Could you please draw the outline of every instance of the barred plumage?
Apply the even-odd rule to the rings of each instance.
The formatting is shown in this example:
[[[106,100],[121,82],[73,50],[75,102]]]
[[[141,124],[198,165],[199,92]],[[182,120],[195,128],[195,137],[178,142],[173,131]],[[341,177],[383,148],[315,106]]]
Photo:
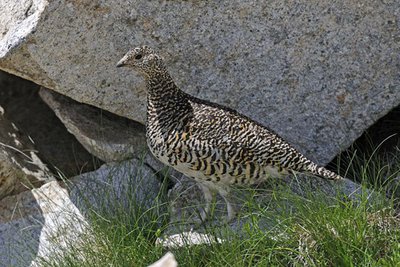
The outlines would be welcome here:
[[[185,93],[177,87],[165,67],[162,58],[155,53],[151,48],[144,46],[131,50],[118,62],[117,66],[128,66],[140,72],[145,78],[147,82],[148,95],[147,120],[146,130],[148,146],[153,154],[164,163],[201,183],[207,202],[206,212],[201,217],[206,217],[212,197],[212,192],[217,191],[223,196],[227,204],[229,220],[234,217],[234,210],[228,199],[229,185],[257,184],[271,176],[276,177],[292,172],[307,172],[328,179],[336,180],[342,177],[312,162],[304,156],[270,129],[231,109],[220,105],[196,98]]]

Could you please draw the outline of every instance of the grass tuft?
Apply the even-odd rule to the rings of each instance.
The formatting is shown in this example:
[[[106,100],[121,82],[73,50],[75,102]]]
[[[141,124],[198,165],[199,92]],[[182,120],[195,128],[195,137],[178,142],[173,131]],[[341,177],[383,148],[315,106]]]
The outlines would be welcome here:
[[[400,218],[397,209],[396,194],[387,195],[389,185],[393,193],[392,181],[400,174],[400,150],[396,154],[392,155],[390,163],[375,156],[368,158],[353,155],[348,170],[361,177],[365,186],[377,193],[372,197],[366,190],[357,201],[345,200],[339,195],[334,199],[312,189],[301,196],[294,194],[288,187],[280,186],[264,193],[258,189],[247,189],[251,192],[242,202],[245,207],[241,215],[241,223],[235,226],[223,224],[205,226],[205,233],[225,241],[171,249],[180,266],[398,266],[400,262]],[[159,213],[160,207],[156,206],[144,208],[135,198],[129,199],[133,193],[124,195],[128,202],[121,204],[113,194],[105,194],[106,201],[102,209],[93,209],[86,215],[91,225],[91,231],[83,244],[78,247],[72,244],[68,252],[41,263],[45,266],[147,266],[161,257],[168,250],[156,244],[156,239],[162,235],[170,226],[165,216]],[[256,196],[270,194],[265,199]]]

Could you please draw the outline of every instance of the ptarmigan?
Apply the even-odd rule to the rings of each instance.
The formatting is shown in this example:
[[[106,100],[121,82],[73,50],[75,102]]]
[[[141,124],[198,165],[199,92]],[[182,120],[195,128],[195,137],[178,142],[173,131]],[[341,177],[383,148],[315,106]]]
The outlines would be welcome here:
[[[334,180],[342,179],[342,177],[312,162],[304,156],[270,129],[229,108],[193,97],[179,89],[169,74],[160,56],[147,46],[141,46],[130,51],[117,63],[117,67],[127,66],[142,74],[146,81],[148,93],[147,102],[147,119],[146,128],[147,142],[151,151],[159,160],[200,183],[207,203],[202,217],[205,218],[210,209],[210,204],[217,190],[227,203],[228,221],[235,217],[235,212],[228,196],[230,185],[246,185],[257,184],[271,177],[278,177],[289,172],[306,172],[324,178]]]

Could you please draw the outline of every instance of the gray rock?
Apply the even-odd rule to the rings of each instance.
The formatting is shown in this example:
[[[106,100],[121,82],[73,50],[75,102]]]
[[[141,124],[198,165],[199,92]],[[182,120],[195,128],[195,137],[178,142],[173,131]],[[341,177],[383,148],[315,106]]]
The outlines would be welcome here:
[[[289,186],[290,190],[294,193],[301,196],[306,197],[311,192],[316,192],[323,193],[327,198],[332,198],[332,200],[336,201],[335,199],[340,195],[349,199],[355,201],[359,200],[362,196],[363,193],[373,192],[369,191],[363,191],[362,185],[358,183],[345,178],[339,181],[333,181],[322,179],[318,177],[308,176],[304,174],[298,174],[294,176],[287,176],[282,179],[285,184]]]
[[[17,127],[5,117],[5,111],[0,105],[0,199],[1,199],[11,194],[15,194],[41,185],[45,182],[55,180],[46,166],[39,157],[34,145],[30,138],[19,131]]]
[[[320,164],[328,163],[337,153],[351,144],[361,133],[378,119],[400,103],[400,84],[399,67],[400,41],[398,19],[399,1],[369,1],[362,4],[323,0],[317,3],[292,1],[287,2],[243,1],[206,2],[170,1],[163,2],[141,1],[27,1],[2,0],[0,6],[3,11],[0,42],[0,68],[59,92],[81,102],[87,103],[143,123],[145,118],[145,91],[143,81],[134,73],[115,69],[115,64],[129,48],[142,44],[148,44],[159,50],[165,58],[171,73],[180,87],[193,95],[229,106],[272,128],[309,157]]]
[[[87,210],[95,210],[105,218],[108,216],[113,216],[114,209],[121,208],[125,209],[127,213],[136,212],[135,207],[146,210],[158,206],[160,215],[165,215],[165,205],[162,205],[165,200],[163,189],[154,170],[135,158],[124,162],[106,164],[94,172],[86,173],[76,177],[72,178],[72,185],[67,182],[69,189],[69,193],[74,202],[82,212],[86,213]]]
[[[0,266],[29,266],[32,261],[37,257],[45,257],[52,253],[60,252],[67,248],[67,244],[79,241],[78,236],[83,234],[84,230],[88,225],[81,213],[73,203],[70,198],[67,190],[63,188],[55,181],[44,185],[40,188],[24,192],[18,195],[8,197],[0,201]]]
[[[160,213],[160,221],[165,213],[163,206],[156,204],[162,197],[160,183],[155,177],[153,171],[136,160],[132,160],[117,164],[103,165],[99,170],[72,178],[65,183],[56,181],[48,183],[37,189],[24,192],[18,195],[7,197],[0,201],[0,266],[30,266],[35,266],[53,257],[67,254],[72,245],[76,250],[84,239],[85,243],[90,242],[91,234],[91,229],[88,223],[89,210],[94,212],[106,219],[111,219],[117,209],[125,208],[127,214],[133,214],[140,209],[157,206],[161,207],[156,211]]]

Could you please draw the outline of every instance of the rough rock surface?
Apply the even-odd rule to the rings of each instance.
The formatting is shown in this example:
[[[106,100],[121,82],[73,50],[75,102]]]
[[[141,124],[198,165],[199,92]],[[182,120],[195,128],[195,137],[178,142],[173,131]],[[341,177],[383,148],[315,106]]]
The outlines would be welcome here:
[[[0,201],[0,266],[29,266],[30,262],[39,263],[38,256],[48,260],[53,255],[60,255],[68,250],[69,245],[78,246],[81,238],[90,238],[90,230],[86,217],[90,209],[105,218],[110,218],[115,207],[121,204],[141,203],[143,208],[154,205],[160,190],[160,184],[151,169],[144,166],[140,167],[141,173],[137,173],[141,162],[132,160],[119,164],[113,164],[103,165],[99,170],[72,178],[66,184],[54,181],[46,184],[39,188],[16,195],[7,197]],[[134,212],[133,206],[129,205],[129,212]]]
[[[0,105],[0,199],[1,199],[11,194],[15,194],[20,192],[26,190],[39,186],[45,182],[48,182],[54,179],[47,167],[39,157],[34,145],[29,137],[20,132],[16,126],[5,117],[5,111]]]
[[[6,111],[7,118],[14,123],[23,134],[30,137],[33,140],[35,148],[38,152],[42,161],[46,164],[53,173],[60,173],[65,177],[71,177],[93,170],[101,165],[100,161],[87,152],[72,134],[68,133],[62,122],[58,119],[54,113],[39,96],[39,86],[31,82],[9,74],[0,71],[0,104]]]
[[[399,19],[400,2],[392,0],[362,2],[320,1],[316,4],[309,1],[235,1],[213,2],[167,1],[64,1],[26,0],[17,2],[4,0],[0,4],[0,9],[4,10],[0,25],[0,68],[18,75],[66,95],[78,101],[93,105],[140,122],[145,118],[145,92],[143,82],[135,73],[115,69],[115,64],[130,47],[147,43],[160,51],[165,58],[171,73],[181,88],[193,95],[229,106],[272,128],[314,161],[322,164],[328,162],[341,150],[348,146],[371,124],[400,103],[400,85],[399,66],[400,42]]]

